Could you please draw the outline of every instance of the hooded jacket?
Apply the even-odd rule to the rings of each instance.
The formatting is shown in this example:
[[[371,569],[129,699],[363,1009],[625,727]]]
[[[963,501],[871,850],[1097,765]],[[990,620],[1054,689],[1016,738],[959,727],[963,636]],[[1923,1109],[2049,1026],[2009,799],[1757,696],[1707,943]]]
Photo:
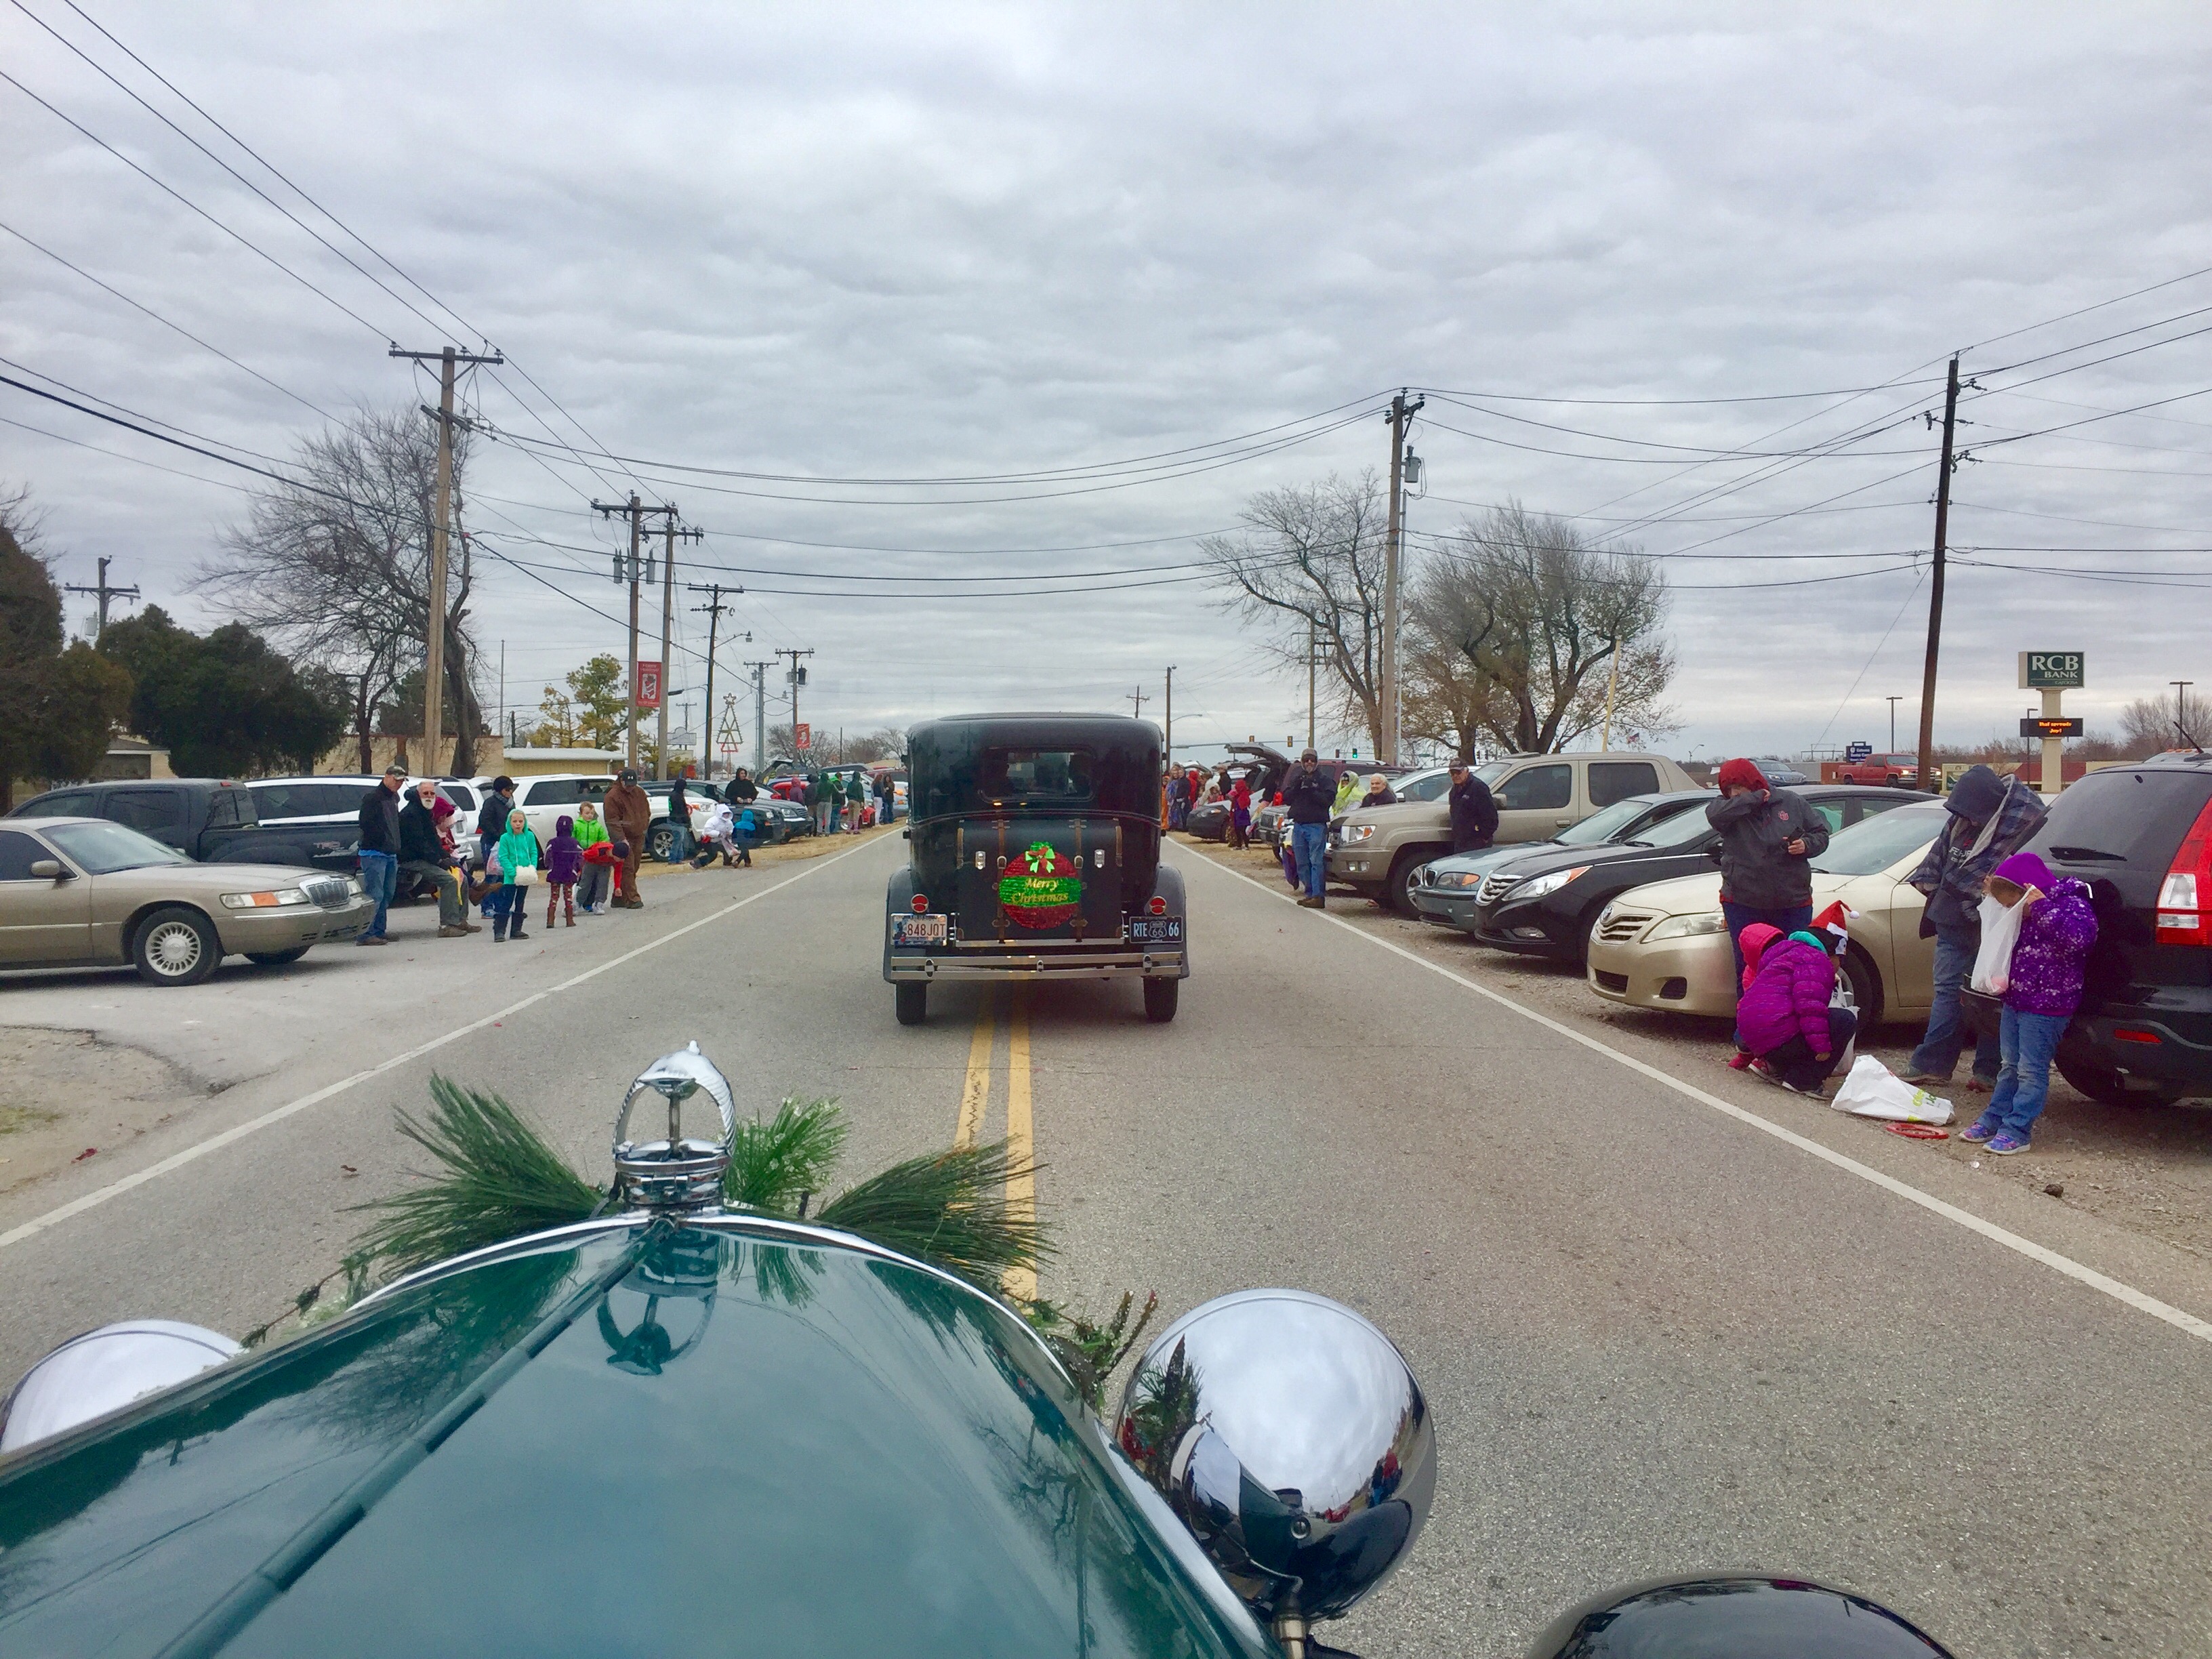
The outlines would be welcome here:
[[[1754,923],[1745,927],[1740,939],[1747,962],[1743,992],[1737,1011],[1737,1031],[1744,1045],[1754,1054],[1766,1054],[1801,1034],[1815,1056],[1832,1052],[1828,1011],[1835,984],[1836,969],[1832,957],[1802,935],[1784,936],[1767,924]]]
[[[535,834],[526,827],[520,830],[509,830],[500,837],[496,849],[501,869],[511,878],[514,872],[524,866],[538,867],[543,862],[540,845]]]
[[[574,833],[574,821],[570,815],[562,815],[556,818],[555,836],[546,851],[546,880],[552,884],[573,884],[580,879],[583,860],[583,848]]]
[[[1723,786],[1741,785],[1751,792],[1711,802],[1705,810],[1709,823],[1721,832],[1722,901],[1759,909],[1785,909],[1810,903],[1812,896],[1810,860],[1826,849],[1830,837],[1826,818],[1790,790],[1772,788],[1751,762],[1731,759],[1720,769]],[[1802,855],[1788,853],[1787,843],[1802,839],[1806,850]]]
[[[618,782],[606,793],[601,808],[611,836],[619,836],[634,848],[641,847],[652,820],[652,805],[645,792],[635,783]]]
[[[577,818],[572,833],[580,847],[588,848],[608,839],[608,833],[604,823],[595,817],[590,819]]]
[[[2044,895],[2022,914],[2020,936],[2012,955],[2004,1002],[2016,1012],[2043,1016],[2071,1017],[2081,1002],[2087,957],[2100,931],[2087,884],[2071,878],[2056,878],[2039,855],[2021,853],[2005,859],[1991,873],[2024,887],[2033,886]]]
[[[1945,928],[1978,932],[1978,908],[1984,878],[2033,836],[2047,813],[2038,795],[2016,778],[2002,778],[1988,766],[1977,765],[1960,776],[1945,801],[1948,817],[1921,863],[1907,878],[1908,884],[1929,896],[1919,934],[1925,939]]]

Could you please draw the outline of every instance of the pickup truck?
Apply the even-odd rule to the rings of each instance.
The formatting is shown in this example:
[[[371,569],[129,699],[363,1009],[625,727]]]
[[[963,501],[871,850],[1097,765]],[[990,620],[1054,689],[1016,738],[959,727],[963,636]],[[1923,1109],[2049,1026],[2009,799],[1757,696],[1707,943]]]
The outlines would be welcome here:
[[[50,790],[15,807],[9,816],[22,817],[89,817],[108,819],[139,831],[199,862],[267,864],[310,864],[295,851],[300,836],[295,827],[261,824],[252,788],[234,780],[185,778],[149,781],[94,781]],[[351,869],[350,844],[343,867]]]
[[[1836,764],[1832,779],[1822,780],[1833,782],[1911,787],[1917,786],[1918,757],[1915,753],[1869,756],[1863,760]]]

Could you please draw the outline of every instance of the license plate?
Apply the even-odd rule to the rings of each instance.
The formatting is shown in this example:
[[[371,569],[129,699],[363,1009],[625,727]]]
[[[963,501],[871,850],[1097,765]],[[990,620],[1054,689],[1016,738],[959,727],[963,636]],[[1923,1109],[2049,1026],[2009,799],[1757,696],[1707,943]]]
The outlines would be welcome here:
[[[1139,918],[1129,920],[1127,936],[1131,943],[1180,943],[1183,937],[1183,920],[1178,917],[1164,918]]]
[[[939,914],[902,916],[895,919],[893,944],[897,945],[944,945],[947,939],[947,916]]]

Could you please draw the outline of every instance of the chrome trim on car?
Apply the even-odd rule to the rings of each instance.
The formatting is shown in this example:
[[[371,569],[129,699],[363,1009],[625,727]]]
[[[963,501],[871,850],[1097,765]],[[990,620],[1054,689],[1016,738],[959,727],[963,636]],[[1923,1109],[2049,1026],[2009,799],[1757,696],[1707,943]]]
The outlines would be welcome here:
[[[1007,979],[1079,978],[1097,979],[1182,976],[1186,971],[1185,952],[1180,948],[1138,951],[1125,951],[1045,956],[1010,953],[959,957],[933,956],[893,957],[886,972],[891,981],[988,981]]]
[[[1601,941],[1610,944],[1626,944],[1634,941],[1656,918],[1653,913],[1618,909],[1609,907],[1601,916],[1595,936]]]

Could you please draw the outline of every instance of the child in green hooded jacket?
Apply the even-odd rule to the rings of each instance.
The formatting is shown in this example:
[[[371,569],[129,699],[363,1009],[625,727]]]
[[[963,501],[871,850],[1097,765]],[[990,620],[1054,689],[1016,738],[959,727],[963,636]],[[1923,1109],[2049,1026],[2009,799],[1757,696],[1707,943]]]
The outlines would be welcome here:
[[[524,924],[528,886],[541,878],[538,872],[543,861],[543,850],[523,811],[518,809],[509,814],[508,828],[497,842],[496,854],[504,881],[503,902],[495,915],[494,942],[525,939]]]

